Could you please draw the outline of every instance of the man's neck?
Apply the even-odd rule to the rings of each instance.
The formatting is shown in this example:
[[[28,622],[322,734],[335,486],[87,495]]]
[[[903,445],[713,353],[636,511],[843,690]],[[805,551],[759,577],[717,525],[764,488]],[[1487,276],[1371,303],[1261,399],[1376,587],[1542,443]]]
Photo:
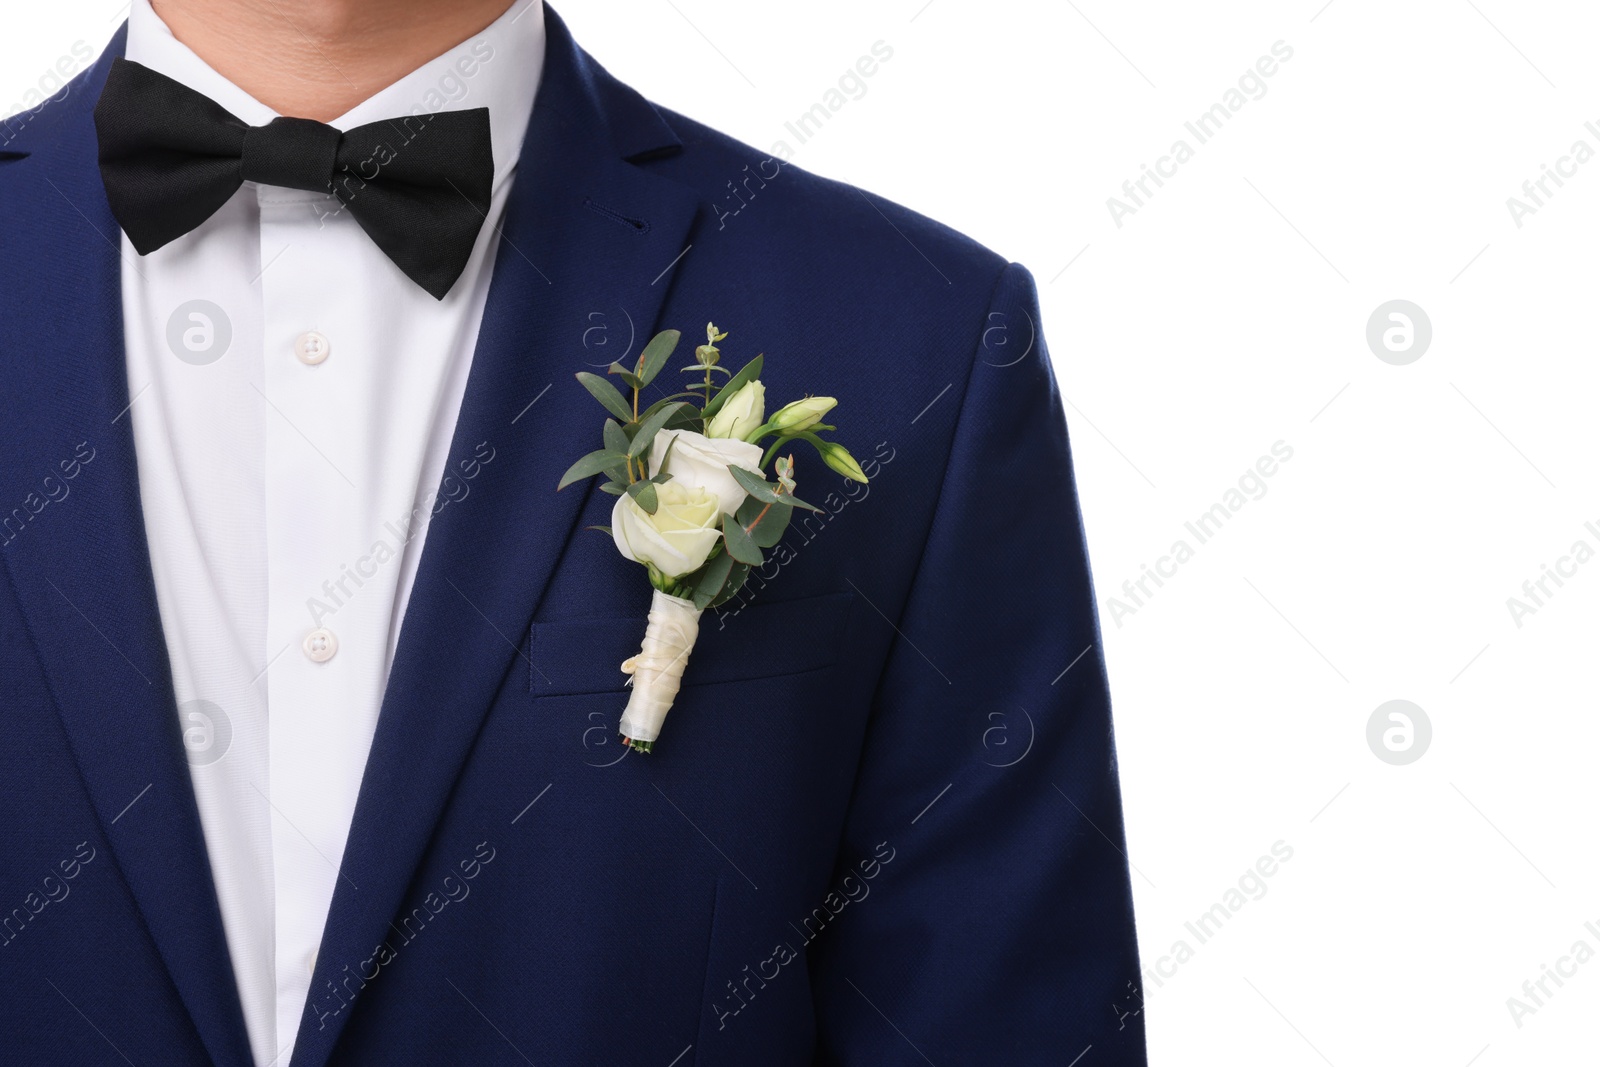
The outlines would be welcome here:
[[[152,6],[176,38],[227,79],[279,114],[329,121],[487,27],[508,10],[513,0],[151,0]]]

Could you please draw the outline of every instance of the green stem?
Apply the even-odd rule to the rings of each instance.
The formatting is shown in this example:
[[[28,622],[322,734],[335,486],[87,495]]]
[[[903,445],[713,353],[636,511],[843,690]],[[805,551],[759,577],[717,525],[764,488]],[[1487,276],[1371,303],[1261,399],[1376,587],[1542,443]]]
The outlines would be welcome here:
[[[759,443],[761,438],[775,432],[773,425],[770,420],[747,434],[741,439],[747,443]]]
[[[764,471],[768,463],[770,463],[778,451],[785,445],[794,439],[790,437],[780,437],[767,449],[763,455],[760,468]]]
[[[632,401],[633,421],[636,426],[639,419],[639,404],[640,390],[637,388],[632,388]],[[635,483],[633,460],[629,459],[627,462],[627,471],[630,485]]]
[[[749,534],[756,528],[773,506],[771,502],[768,502],[748,526],[744,527],[745,534]]]

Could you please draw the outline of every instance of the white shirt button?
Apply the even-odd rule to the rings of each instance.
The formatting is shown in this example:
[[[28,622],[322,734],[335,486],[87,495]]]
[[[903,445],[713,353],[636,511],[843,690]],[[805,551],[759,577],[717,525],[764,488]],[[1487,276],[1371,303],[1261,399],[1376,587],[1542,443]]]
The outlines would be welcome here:
[[[325,662],[333,657],[338,647],[337,639],[331,631],[325,628],[319,628],[308,633],[303,641],[303,649],[307,657],[318,663]]]
[[[307,964],[308,973],[314,974],[317,958],[317,952],[314,950],[309,954]]]
[[[331,345],[325,336],[315,331],[309,331],[300,335],[295,341],[295,354],[302,363],[309,365],[316,365],[326,360],[331,352]]]

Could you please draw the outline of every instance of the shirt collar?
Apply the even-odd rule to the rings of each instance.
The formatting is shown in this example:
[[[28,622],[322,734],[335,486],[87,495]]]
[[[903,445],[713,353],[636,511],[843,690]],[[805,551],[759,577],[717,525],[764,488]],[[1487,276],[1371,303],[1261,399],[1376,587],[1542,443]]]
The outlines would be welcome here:
[[[401,116],[485,107],[489,109],[496,189],[514,172],[531,115],[543,67],[546,38],[542,0],[516,0],[502,16],[479,33],[401,78],[329,123],[340,130]],[[206,96],[244,122],[255,127],[269,122],[279,114],[228,80],[175,37],[146,0],[132,0],[125,56]]]

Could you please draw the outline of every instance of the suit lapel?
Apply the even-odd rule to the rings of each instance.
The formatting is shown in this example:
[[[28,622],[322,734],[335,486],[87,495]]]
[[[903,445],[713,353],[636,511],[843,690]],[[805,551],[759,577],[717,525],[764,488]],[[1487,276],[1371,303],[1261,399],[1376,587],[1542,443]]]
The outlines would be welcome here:
[[[249,1048],[181,737],[141,510],[122,334],[120,232],[108,208],[98,170],[91,113],[112,57],[122,54],[121,32],[86,78],[24,122],[0,167],[0,193],[8,218],[0,239],[0,303],[11,381],[0,394],[0,434],[7,460],[0,468],[0,496],[9,521],[0,554],[43,665],[66,734],[111,853],[212,1059],[225,1067],[249,1064]]]
[[[597,310],[633,325],[635,355],[651,334],[700,205],[695,194],[630,162],[680,145],[653,107],[578,51],[560,20],[546,7],[547,53],[542,82],[506,215],[485,317],[451,449],[452,464],[486,442],[495,457],[476,478],[470,498],[442,510],[430,527],[377,726],[291,1067],[323,1067],[360,994],[346,1008],[333,986],[366,969],[388,931],[495,694],[522,653],[523,637],[579,516],[584,488],[555,492],[560,475],[576,456],[598,446],[600,410],[572,377],[590,361],[582,342]]]

